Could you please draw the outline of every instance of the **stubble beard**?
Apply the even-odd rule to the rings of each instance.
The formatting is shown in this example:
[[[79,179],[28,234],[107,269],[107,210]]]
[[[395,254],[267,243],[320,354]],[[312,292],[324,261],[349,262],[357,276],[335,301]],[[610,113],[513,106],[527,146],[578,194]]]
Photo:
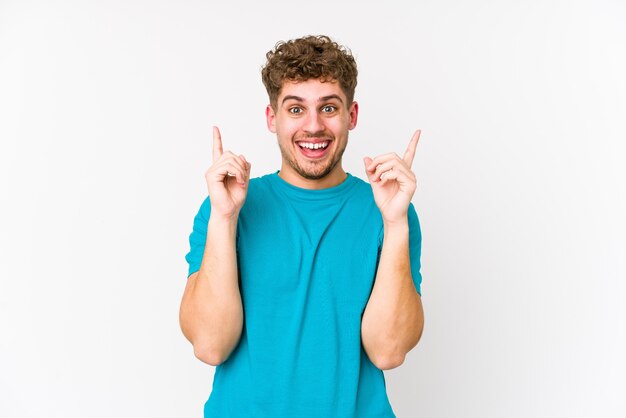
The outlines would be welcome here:
[[[324,178],[330,174],[341,160],[347,144],[347,140],[344,144],[342,148],[337,150],[333,158],[325,164],[326,160],[318,162],[311,163],[312,167],[308,170],[300,165],[294,155],[290,154],[289,150],[284,149],[279,140],[278,142],[283,160],[287,162],[294,171],[303,178],[310,180],[319,180]],[[336,141],[334,139],[331,144]]]

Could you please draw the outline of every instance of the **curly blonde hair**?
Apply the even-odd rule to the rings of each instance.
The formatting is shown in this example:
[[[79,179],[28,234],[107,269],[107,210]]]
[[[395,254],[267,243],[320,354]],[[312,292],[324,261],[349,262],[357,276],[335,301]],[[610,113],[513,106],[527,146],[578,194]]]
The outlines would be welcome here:
[[[313,79],[319,79],[324,82],[336,80],[347,97],[347,107],[352,103],[357,82],[357,69],[356,62],[350,50],[338,44],[325,35],[309,36],[287,41],[279,41],[273,49],[266,54],[267,61],[262,70],[262,80],[269,96],[272,107],[276,110],[277,100],[284,81],[293,81],[298,82]]]

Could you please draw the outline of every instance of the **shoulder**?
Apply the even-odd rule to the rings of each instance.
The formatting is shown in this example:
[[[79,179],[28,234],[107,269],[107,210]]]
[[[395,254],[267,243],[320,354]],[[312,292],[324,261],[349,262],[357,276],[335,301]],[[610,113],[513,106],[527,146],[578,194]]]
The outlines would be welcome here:
[[[267,207],[277,204],[276,202],[280,200],[280,196],[275,191],[275,189],[272,185],[274,180],[272,177],[276,175],[273,173],[251,178],[249,183],[248,190],[245,202],[242,208],[242,213],[246,213],[262,211]]]
[[[208,220],[211,212],[211,206],[210,197],[207,195],[204,199],[200,205],[200,206],[195,218],[201,220]]]
[[[358,177],[351,175],[351,180],[353,184],[352,189],[352,195],[358,199],[360,203],[368,202],[374,204],[374,198],[372,188],[370,184],[362,179]]]
[[[248,189],[248,194],[246,198],[246,202],[251,198],[261,197],[267,194],[267,192],[271,189],[272,177],[276,174],[268,174],[257,177],[251,178]]]
[[[370,183],[360,178],[353,176],[351,176],[350,180],[352,184],[349,191],[345,197],[345,208],[353,212],[359,219],[375,228],[382,228],[382,218],[379,210],[376,204]]]
[[[353,182],[355,186],[353,186],[363,190],[367,190],[371,191],[371,185],[367,182],[359,177],[350,174],[351,181]]]
[[[272,178],[276,176],[276,173],[270,173],[260,176],[251,178],[249,188],[252,189],[268,187],[272,180]]]

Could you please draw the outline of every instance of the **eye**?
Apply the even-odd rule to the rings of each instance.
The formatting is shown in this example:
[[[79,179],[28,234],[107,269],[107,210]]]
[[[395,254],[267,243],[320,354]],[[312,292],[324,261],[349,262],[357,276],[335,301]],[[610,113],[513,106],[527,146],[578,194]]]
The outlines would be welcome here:
[[[292,107],[291,109],[290,107],[288,111],[293,114],[298,114],[302,113],[302,108],[298,107]]]
[[[337,109],[336,106],[332,105],[326,105],[321,108],[321,110],[322,112],[327,113],[331,113],[335,111]]]

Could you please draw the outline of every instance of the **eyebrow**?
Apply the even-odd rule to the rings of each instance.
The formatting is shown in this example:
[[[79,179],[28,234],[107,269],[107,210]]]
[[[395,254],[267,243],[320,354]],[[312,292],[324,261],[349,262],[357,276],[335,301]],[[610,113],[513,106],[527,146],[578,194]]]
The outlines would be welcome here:
[[[325,96],[318,99],[318,102],[322,102],[332,100],[330,99],[335,99],[339,101],[339,102],[343,104],[343,100],[340,96],[336,94],[332,94],[332,95]],[[288,100],[294,100],[300,102],[304,102],[304,99],[301,97],[293,95],[288,95],[283,98],[281,104],[283,104]]]

